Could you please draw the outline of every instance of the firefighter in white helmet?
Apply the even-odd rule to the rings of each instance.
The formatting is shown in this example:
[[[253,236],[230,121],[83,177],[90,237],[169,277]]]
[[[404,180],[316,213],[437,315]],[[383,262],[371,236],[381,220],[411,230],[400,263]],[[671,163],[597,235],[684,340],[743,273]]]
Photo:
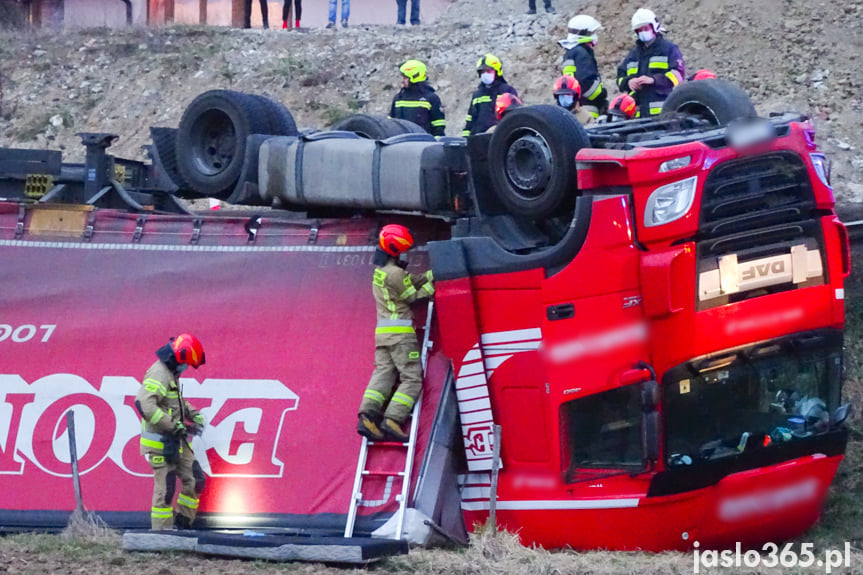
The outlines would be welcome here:
[[[566,51],[563,57],[562,74],[576,78],[582,91],[579,102],[582,110],[589,113],[595,118],[604,113],[608,105],[608,94],[603,84],[594,53],[598,38],[597,32],[603,28],[595,18],[585,14],[579,14],[568,21],[568,37],[558,42]]]
[[[620,91],[630,93],[636,101],[638,108],[635,117],[646,117],[661,113],[663,103],[670,93],[685,77],[685,67],[683,58],[678,47],[663,36],[665,30],[660,24],[655,14],[649,9],[641,8],[636,11],[631,20],[632,31],[637,35],[636,44],[619,66],[617,72],[617,81]]]
[[[419,346],[413,324],[412,304],[417,300],[435,294],[431,269],[424,274],[412,274],[406,271],[406,263],[399,256],[412,247],[414,239],[408,229],[400,224],[388,224],[381,229],[378,248],[375,253],[372,291],[376,304],[375,355],[375,368],[363,396],[359,411],[358,433],[372,440],[381,440],[388,437],[400,441],[407,441],[408,435],[402,426],[411,414],[422,387],[422,369]]]

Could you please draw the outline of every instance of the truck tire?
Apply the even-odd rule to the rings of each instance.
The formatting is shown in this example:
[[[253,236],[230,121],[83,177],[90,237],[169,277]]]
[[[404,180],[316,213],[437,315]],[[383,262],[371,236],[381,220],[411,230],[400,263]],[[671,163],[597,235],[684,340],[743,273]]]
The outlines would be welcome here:
[[[156,127],[150,127],[151,140],[154,148],[159,159],[159,164],[167,176],[178,188],[174,195],[181,197],[201,197],[197,194],[193,193],[189,194],[190,188],[188,184],[179,173],[176,154],[176,134],[177,130],[174,128]]]
[[[334,126],[333,130],[350,131],[364,138],[375,140],[382,140],[397,135],[408,133],[407,128],[395,120],[387,118],[381,118],[365,114],[357,114],[344,119]]]
[[[492,134],[489,146],[489,171],[494,190],[501,203],[514,215],[536,219],[551,216],[563,206],[565,198],[574,198],[577,185],[575,154],[582,148],[590,145],[587,133],[573,114],[557,106],[539,105],[512,109],[507,112]]]
[[[736,119],[758,116],[748,95],[737,85],[727,80],[721,79],[707,79],[703,80],[685,82],[675,88],[663,104],[662,113],[680,113],[698,116],[709,121],[712,125],[723,126]]]
[[[270,127],[266,134],[281,136],[293,136],[298,134],[298,130],[294,118],[288,109],[281,103],[261,95],[250,94],[251,97],[259,101],[265,108]]]
[[[395,123],[402,127],[404,131],[403,133],[428,133],[422,127],[415,123],[408,120],[400,119],[388,119],[389,122]]]
[[[225,90],[211,90],[196,97],[183,113],[177,132],[177,161],[179,172],[193,190],[208,196],[220,196],[232,191],[241,173],[245,154],[246,139],[251,134],[266,134],[271,132],[268,107],[260,100],[242,93]]]

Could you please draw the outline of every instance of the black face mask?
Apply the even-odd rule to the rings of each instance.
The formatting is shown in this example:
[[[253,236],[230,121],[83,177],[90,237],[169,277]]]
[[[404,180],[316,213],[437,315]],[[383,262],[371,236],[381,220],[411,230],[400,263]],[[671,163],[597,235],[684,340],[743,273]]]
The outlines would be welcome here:
[[[403,254],[400,254],[396,261],[397,265],[403,269],[407,268],[409,262],[408,262],[406,254],[402,253]]]

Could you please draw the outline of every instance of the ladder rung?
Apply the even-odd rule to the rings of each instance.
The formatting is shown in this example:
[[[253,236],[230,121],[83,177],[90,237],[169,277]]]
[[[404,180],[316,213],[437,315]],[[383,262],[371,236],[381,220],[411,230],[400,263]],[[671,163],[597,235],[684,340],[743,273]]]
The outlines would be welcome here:
[[[395,477],[399,477],[404,476],[404,471],[374,471],[364,470],[361,475],[368,476],[372,476]]]
[[[379,442],[369,441],[367,446],[388,447],[406,447],[410,444],[406,442]]]

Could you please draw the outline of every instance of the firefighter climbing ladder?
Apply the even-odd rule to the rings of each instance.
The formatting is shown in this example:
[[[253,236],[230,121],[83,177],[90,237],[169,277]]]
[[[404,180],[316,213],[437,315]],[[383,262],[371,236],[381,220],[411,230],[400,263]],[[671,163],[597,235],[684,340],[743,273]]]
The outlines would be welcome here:
[[[408,494],[417,436],[419,415],[421,411],[422,397],[422,392],[417,399],[411,415],[411,422],[408,441],[404,443],[398,442],[374,442],[363,436],[344,536],[348,538],[353,536],[358,507],[363,504],[362,495],[362,486],[364,478],[370,476],[385,477],[391,482],[395,478],[401,478],[401,492],[395,497],[398,502],[397,519],[394,539],[400,539],[408,502]],[[371,447],[394,449],[405,449],[405,461],[403,471],[373,471],[366,469],[368,452]],[[432,346],[430,338],[430,331],[434,302],[430,301],[428,305],[421,354],[421,363],[424,375],[429,351]]]

